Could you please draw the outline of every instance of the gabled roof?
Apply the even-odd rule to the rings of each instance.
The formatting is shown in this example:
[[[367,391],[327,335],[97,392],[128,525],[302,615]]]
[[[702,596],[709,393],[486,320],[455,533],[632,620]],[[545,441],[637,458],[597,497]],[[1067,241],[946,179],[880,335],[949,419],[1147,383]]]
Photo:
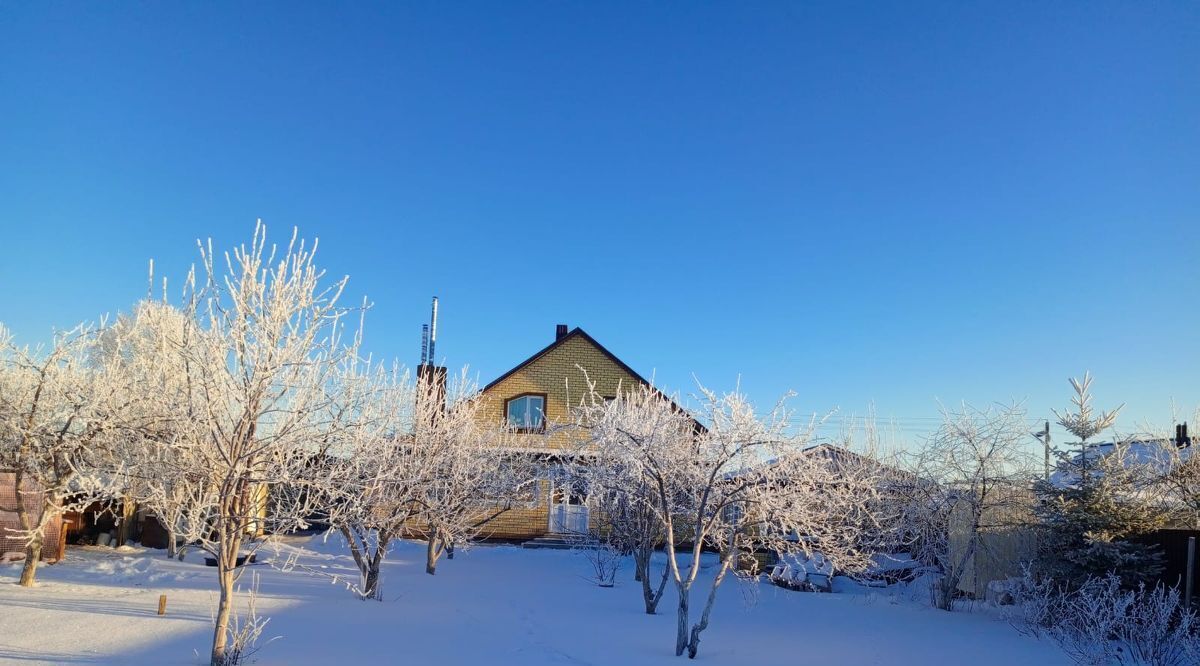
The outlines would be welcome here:
[[[661,396],[668,399],[673,407],[691,418],[699,432],[707,432],[707,428],[671,399],[587,333],[581,327],[576,327],[568,333],[557,339],[485,386],[481,392],[485,393],[519,371],[530,365],[573,338],[581,338],[593,346],[607,358],[643,385],[650,387]]]
[[[580,337],[588,342],[619,367],[643,384],[649,386],[649,382],[608,350],[591,336],[585,332],[582,328],[576,327],[567,334],[556,340],[485,386],[481,391],[486,392],[515,373],[523,369],[573,338]]]
[[[849,465],[856,465],[863,468],[869,468],[888,479],[915,480],[915,475],[866,455],[861,454],[843,446],[826,442],[811,444],[789,454],[784,454],[789,457],[804,458],[820,458],[832,464],[837,472]],[[761,466],[769,467],[780,464],[780,458],[771,458],[762,462],[730,471],[725,474],[726,478],[735,478]]]

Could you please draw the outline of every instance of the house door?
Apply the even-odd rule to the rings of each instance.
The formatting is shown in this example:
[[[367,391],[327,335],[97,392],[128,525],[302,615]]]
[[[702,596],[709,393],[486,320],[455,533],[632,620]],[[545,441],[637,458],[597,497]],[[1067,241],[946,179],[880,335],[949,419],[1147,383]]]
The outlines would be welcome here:
[[[561,483],[556,483],[550,496],[550,522],[549,529],[551,533],[562,534],[588,534],[588,513],[586,490],[581,482],[577,481],[573,482],[568,481]]]

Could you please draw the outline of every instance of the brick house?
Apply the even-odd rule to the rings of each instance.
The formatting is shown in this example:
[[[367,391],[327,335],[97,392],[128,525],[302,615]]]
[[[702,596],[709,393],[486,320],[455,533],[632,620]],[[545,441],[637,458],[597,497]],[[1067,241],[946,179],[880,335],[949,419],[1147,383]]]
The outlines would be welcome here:
[[[595,383],[597,392],[606,397],[615,396],[620,388],[648,384],[646,380],[583,330],[560,324],[556,328],[554,341],[484,387],[482,391],[485,402],[480,416],[490,425],[506,424],[529,432],[518,436],[518,446],[542,458],[544,473],[531,497],[521,506],[508,510],[491,521],[484,533],[487,538],[502,540],[523,540],[570,532],[586,532],[590,524],[593,528],[596,517],[590,514],[585,489],[571,486],[555,468],[561,468],[562,456],[576,451],[577,435],[567,430],[547,432],[547,425],[570,423],[573,409],[587,393],[587,379]]]

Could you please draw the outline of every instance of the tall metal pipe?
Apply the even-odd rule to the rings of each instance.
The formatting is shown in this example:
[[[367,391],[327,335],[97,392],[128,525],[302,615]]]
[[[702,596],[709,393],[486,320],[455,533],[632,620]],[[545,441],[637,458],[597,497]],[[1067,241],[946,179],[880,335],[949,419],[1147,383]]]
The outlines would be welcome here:
[[[436,363],[435,351],[437,331],[438,299],[435,295],[432,299],[431,316],[431,321],[429,329],[428,363],[432,364]]]

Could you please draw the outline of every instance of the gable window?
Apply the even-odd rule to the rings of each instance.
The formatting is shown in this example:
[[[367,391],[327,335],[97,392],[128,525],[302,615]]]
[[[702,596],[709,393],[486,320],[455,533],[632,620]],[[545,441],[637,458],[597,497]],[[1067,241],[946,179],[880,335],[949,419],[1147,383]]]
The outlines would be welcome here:
[[[526,394],[506,400],[506,418],[509,426],[524,430],[535,431],[543,429],[544,421],[545,395],[535,394]]]

